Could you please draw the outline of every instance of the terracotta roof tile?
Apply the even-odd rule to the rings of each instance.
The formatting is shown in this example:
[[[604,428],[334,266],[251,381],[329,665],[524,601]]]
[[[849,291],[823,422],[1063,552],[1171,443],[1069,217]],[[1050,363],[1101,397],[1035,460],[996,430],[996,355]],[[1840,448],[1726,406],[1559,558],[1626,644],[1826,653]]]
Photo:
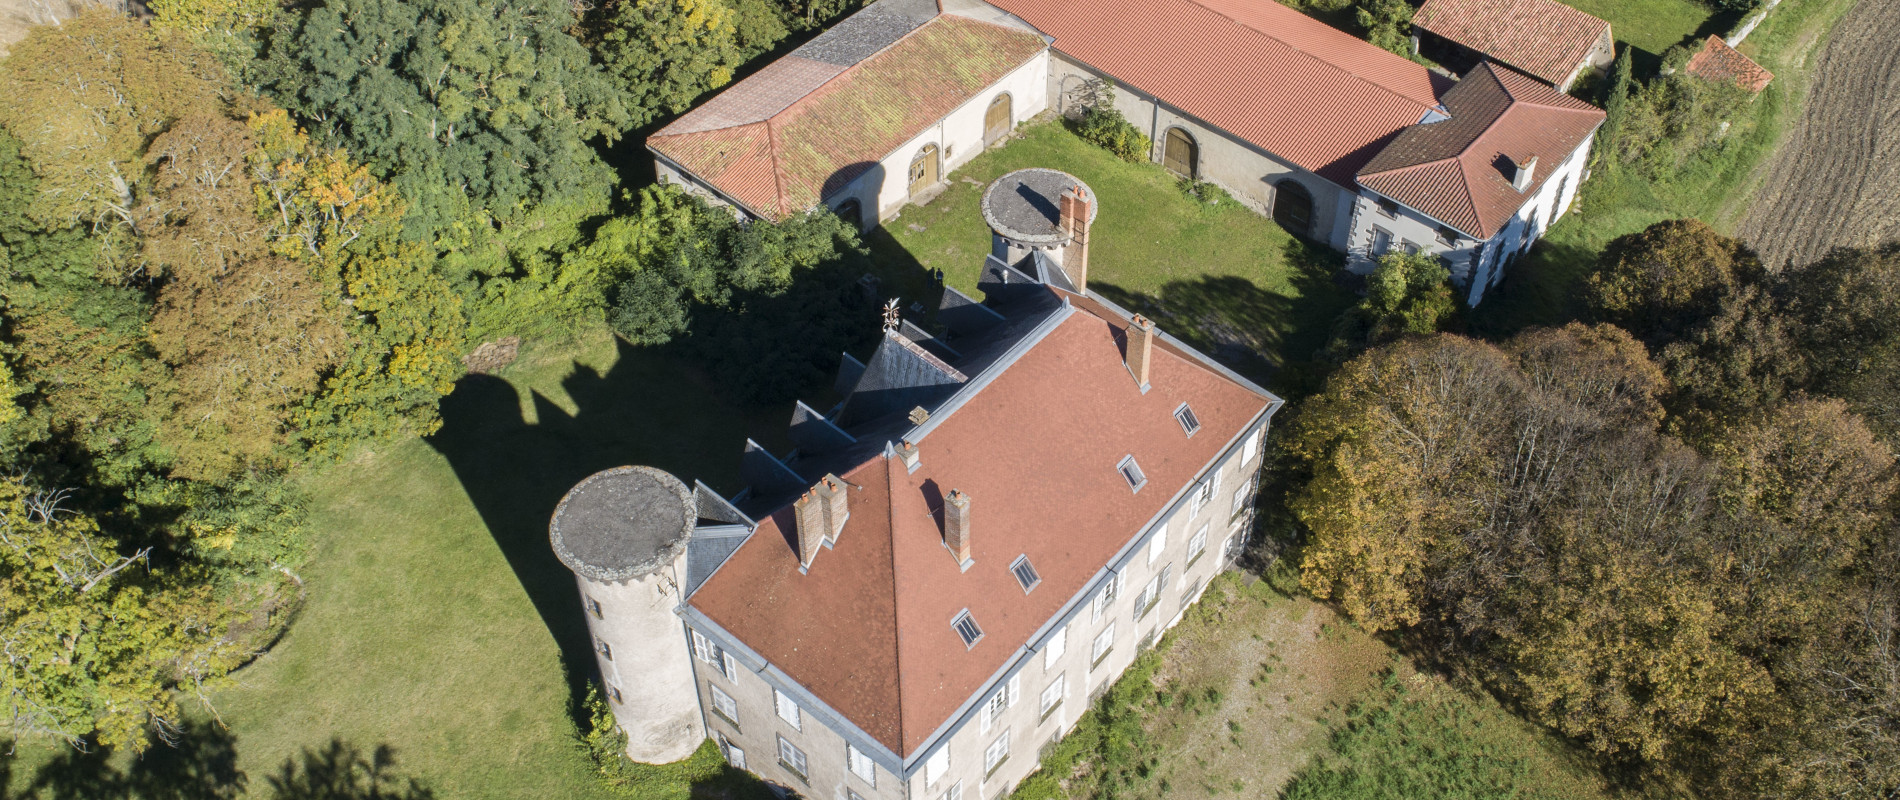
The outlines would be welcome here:
[[[1271,0],[991,0],[1056,39],[1053,47],[1177,108],[1343,186],[1351,187],[1353,175],[1393,133],[1422,119],[1448,84],[1419,65],[1380,49]]]
[[[921,441],[921,467],[909,474],[898,459],[872,458],[841,476],[853,484],[850,519],[831,550],[820,551],[806,574],[799,574],[795,548],[784,532],[795,528],[789,508],[772,515],[688,601],[897,754],[910,756],[1180,491],[1266,408],[1272,400],[1168,346],[1158,346],[1148,394],[1140,393],[1123,364],[1119,334],[1126,320],[1085,298],[1072,298],[1076,309],[1014,362],[997,365],[991,381],[937,424]],[[970,496],[974,566],[962,572],[942,543],[940,499],[953,488]],[[1044,580],[1026,596],[1008,569],[1018,555],[1027,555]],[[968,608],[986,636],[967,649],[950,625],[955,615]],[[1150,484],[1132,493],[1114,466],[1129,453],[1137,458]],[[1204,428],[1190,439],[1171,414],[1183,400],[1191,403]]]
[[[1542,184],[1552,171],[1593,135],[1605,115],[1602,110],[1522,74],[1486,63],[1473,70],[1444,98],[1450,119],[1408,128],[1359,172],[1360,184],[1470,235],[1485,239],[1495,234]],[[1528,191],[1520,193],[1511,185],[1516,163],[1535,156],[1540,166]]]
[[[1554,0],[1427,0],[1414,16],[1413,25],[1550,83],[1559,85],[1575,71],[1610,26],[1608,22]]]
[[[845,67],[799,56],[797,51],[735,85],[648,138],[648,146],[764,216],[778,219],[811,208],[976,94],[1031,59],[1046,46],[1042,38],[1024,31],[952,15],[939,15],[854,65]]]
[[[1724,81],[1732,82],[1751,92],[1760,92],[1773,80],[1773,74],[1729,45],[1719,36],[1711,35],[1705,42],[1703,48],[1690,58],[1685,68],[1688,72],[1704,79],[1717,82]]]

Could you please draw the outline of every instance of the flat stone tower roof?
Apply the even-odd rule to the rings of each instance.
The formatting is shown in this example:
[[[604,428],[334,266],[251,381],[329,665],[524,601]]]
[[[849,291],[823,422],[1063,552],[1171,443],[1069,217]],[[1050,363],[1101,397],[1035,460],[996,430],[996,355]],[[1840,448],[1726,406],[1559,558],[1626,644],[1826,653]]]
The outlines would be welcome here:
[[[1079,187],[1091,206],[1090,224],[1099,213],[1099,205],[1091,188],[1077,178],[1062,171],[1044,168],[1030,168],[1009,173],[994,181],[987,189],[982,200],[982,210],[986,222],[994,232],[1008,239],[1030,246],[1057,246],[1066,244],[1069,238],[1059,227],[1059,197],[1071,187]]]
[[[685,547],[697,518],[695,497],[681,481],[662,470],[641,466],[624,466],[595,473],[570,490],[557,507],[550,524],[550,537],[556,556],[574,572],[595,581],[616,582],[640,578],[674,561]]]

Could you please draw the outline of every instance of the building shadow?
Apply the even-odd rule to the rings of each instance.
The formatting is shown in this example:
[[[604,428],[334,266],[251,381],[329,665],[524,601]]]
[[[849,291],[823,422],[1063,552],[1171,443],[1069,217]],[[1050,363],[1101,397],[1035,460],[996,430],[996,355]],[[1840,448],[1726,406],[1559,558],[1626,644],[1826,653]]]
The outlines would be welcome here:
[[[738,458],[748,436],[782,452],[789,409],[753,409],[731,403],[704,373],[678,354],[680,347],[637,348],[616,337],[617,360],[605,372],[577,363],[561,384],[573,410],[536,391],[525,391],[503,377],[478,374],[465,376],[441,403],[442,428],[425,440],[445,457],[559,648],[576,710],[595,668],[574,577],[551,551],[547,524],[559,500],[583,478],[607,468],[637,464],[660,468],[691,484],[696,478],[727,494],[739,489]]]

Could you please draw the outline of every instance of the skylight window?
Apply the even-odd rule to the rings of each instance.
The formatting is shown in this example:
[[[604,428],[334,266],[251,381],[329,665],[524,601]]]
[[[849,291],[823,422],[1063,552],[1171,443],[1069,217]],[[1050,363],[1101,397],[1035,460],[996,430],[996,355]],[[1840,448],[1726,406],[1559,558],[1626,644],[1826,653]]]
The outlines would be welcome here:
[[[1118,464],[1117,469],[1128,483],[1132,490],[1138,491],[1146,482],[1145,475],[1136,462],[1132,455],[1126,457]]]
[[[966,648],[971,647],[983,637],[983,633],[968,611],[964,609],[953,621],[953,627],[964,643]]]
[[[1025,555],[1021,555],[1011,566],[1011,570],[1026,594],[1040,582],[1040,577]]]
[[[1199,430],[1201,426],[1196,415],[1187,403],[1183,403],[1174,411],[1174,416],[1180,424],[1187,436],[1191,437]]]

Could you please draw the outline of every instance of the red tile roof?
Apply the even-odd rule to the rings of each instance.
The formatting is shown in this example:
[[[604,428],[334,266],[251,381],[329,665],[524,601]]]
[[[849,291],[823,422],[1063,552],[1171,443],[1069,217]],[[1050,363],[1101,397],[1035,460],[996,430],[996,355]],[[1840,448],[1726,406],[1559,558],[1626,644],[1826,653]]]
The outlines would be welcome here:
[[[1420,119],[1438,103],[1438,94],[1449,85],[1420,65],[1380,49],[1271,0],[989,0],[1052,36],[1055,49],[1250,143],[1343,186],[1352,187],[1352,176],[1389,136]]]
[[[1022,30],[951,15],[939,15],[868,58],[847,67],[789,54],[726,90],[649,137],[646,145],[761,215],[777,219],[813,207],[979,92],[1031,59],[1046,46],[1042,38]]]
[[[1481,53],[1490,58],[1554,84],[1561,84],[1574,72],[1611,26],[1608,22],[1554,0],[1427,0],[1413,18],[1414,26]]]
[[[1125,368],[1119,339],[1126,320],[1089,299],[1067,294],[1076,309],[1015,361],[992,368],[994,379],[941,419],[920,442],[921,468],[907,474],[900,459],[872,458],[841,475],[851,486],[849,520],[832,549],[820,551],[806,573],[800,575],[790,507],[773,513],[688,602],[901,757],[912,754],[1256,418],[1272,400],[1163,342],[1157,344],[1150,391],[1143,395]],[[970,496],[974,565],[962,572],[941,541],[940,498],[954,488]],[[1028,555],[1043,581],[1026,596],[1009,570],[1018,555]],[[1115,465],[1132,453],[1149,479],[1146,489],[1132,493]],[[950,624],[966,608],[986,635],[967,649]],[[1183,402],[1190,402],[1204,428],[1189,439],[1171,414]]]
[[[1710,35],[1703,48],[1690,58],[1685,68],[1688,72],[1704,79],[1717,82],[1725,81],[1732,82],[1751,92],[1760,92],[1773,80],[1773,74],[1729,45],[1720,36]]]
[[[1450,119],[1408,128],[1359,172],[1360,184],[1465,233],[1485,240],[1492,236],[1535,194],[1551,173],[1591,137],[1606,115],[1602,110],[1522,74],[1486,63],[1473,70],[1444,98]],[[1539,160],[1532,185],[1522,194],[1512,186],[1515,165],[1534,156]]]

